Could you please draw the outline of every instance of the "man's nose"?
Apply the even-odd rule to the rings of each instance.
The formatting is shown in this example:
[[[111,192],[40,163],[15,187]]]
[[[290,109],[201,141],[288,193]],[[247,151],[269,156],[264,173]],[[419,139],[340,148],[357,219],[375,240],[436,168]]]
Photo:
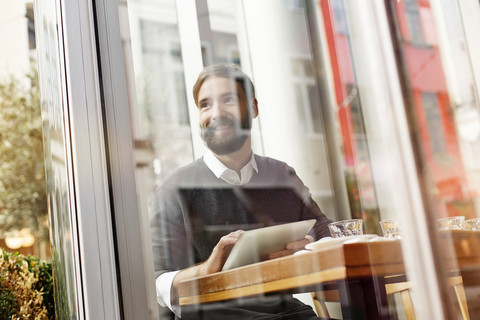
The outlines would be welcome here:
[[[214,119],[218,118],[222,116],[224,112],[224,108],[222,104],[218,102],[216,102],[212,105],[212,109],[211,118]]]

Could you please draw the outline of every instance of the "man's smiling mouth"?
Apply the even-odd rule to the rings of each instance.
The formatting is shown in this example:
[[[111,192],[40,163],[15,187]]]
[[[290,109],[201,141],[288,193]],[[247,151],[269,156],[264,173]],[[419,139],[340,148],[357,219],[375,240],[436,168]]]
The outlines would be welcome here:
[[[220,125],[222,126],[217,126],[213,128],[213,130],[218,132],[219,131],[225,131],[230,129],[234,127],[231,125]]]

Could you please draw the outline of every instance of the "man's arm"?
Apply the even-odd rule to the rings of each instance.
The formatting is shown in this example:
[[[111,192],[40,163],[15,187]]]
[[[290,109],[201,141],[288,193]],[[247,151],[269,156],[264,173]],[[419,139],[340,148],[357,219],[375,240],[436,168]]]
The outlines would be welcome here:
[[[302,202],[301,210],[300,215],[301,220],[316,219],[317,221],[312,229],[309,233],[313,238],[314,240],[318,240],[321,238],[331,236],[328,228],[328,224],[332,222],[322,211],[317,204],[313,199],[309,189],[298,176],[293,168],[289,167],[293,184],[296,191]]]
[[[172,305],[178,305],[178,299],[177,288],[179,283],[184,280],[217,272],[221,270],[234,244],[236,243],[240,236],[245,231],[241,230],[237,230],[221,238],[206,261],[188,268],[182,270],[178,272],[173,280],[172,289]]]
[[[306,238],[296,241],[292,242],[288,244],[287,245],[285,249],[278,251],[273,252],[268,255],[268,259],[273,259],[277,258],[294,254],[296,252],[304,249],[306,244],[310,243],[314,241],[314,238],[310,235],[308,235],[304,237]]]
[[[330,233],[327,225],[332,222],[331,220],[326,217],[312,197],[308,188],[298,176],[293,168],[284,163],[286,169],[289,174],[290,181],[293,183],[293,188],[301,200],[300,220],[316,219],[317,220],[314,226],[308,235],[303,239],[289,243],[284,250],[274,252],[268,255],[269,259],[277,258],[294,254],[296,252],[304,249],[306,244],[324,237],[329,237]]]

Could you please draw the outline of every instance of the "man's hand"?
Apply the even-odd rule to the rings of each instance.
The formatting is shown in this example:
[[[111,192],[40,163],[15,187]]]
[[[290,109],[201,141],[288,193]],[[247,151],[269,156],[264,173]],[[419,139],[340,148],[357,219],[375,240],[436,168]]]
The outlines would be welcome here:
[[[212,251],[211,255],[205,262],[201,264],[201,268],[200,272],[202,276],[203,275],[210,274],[221,270],[226,260],[234,245],[238,240],[241,235],[245,231],[241,230],[237,230],[237,231],[229,233],[228,235],[222,237]]]
[[[233,246],[238,240],[240,236],[244,231],[242,230],[237,230],[226,235],[222,237],[212,251],[212,252],[208,259],[204,262],[188,268],[181,271],[177,274],[174,280],[174,284],[175,284],[184,279],[199,276],[201,276],[217,272],[221,270]]]
[[[268,255],[268,259],[272,259],[290,255],[294,254],[296,252],[304,249],[306,244],[310,243],[314,241],[313,237],[309,235],[308,234],[305,238],[297,241],[292,242],[288,244],[287,245],[285,249],[279,251],[273,252]]]

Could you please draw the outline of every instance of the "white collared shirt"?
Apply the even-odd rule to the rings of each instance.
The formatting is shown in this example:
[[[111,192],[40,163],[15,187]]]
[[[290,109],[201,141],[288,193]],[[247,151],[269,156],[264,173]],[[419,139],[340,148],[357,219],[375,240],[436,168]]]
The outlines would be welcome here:
[[[203,159],[207,167],[214,173],[216,177],[225,181],[230,184],[235,185],[242,185],[246,184],[250,181],[252,177],[254,172],[258,173],[258,169],[253,152],[248,163],[242,168],[240,172],[240,176],[234,171],[225,166],[213,153],[210,149],[204,156]]]
[[[249,161],[240,171],[240,177],[235,171],[228,168],[209,150],[204,156],[203,160],[206,165],[214,174],[217,178],[221,179],[230,184],[235,185],[243,185],[248,183],[251,179],[255,171],[258,173],[258,169],[253,152]],[[165,272],[156,279],[156,286],[157,300],[160,305],[168,308],[180,316],[180,310],[179,310],[171,305],[171,298],[170,293],[174,277],[179,271]]]

